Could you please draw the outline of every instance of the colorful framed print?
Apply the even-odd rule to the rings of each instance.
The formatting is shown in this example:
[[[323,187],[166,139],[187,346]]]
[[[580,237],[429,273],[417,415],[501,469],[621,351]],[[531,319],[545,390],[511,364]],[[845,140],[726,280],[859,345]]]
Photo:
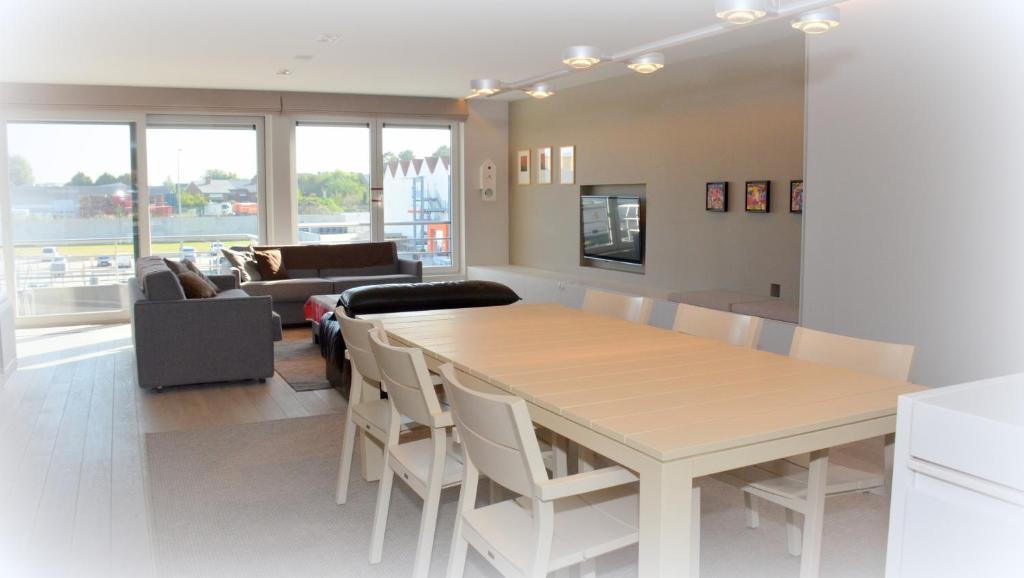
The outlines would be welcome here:
[[[799,214],[803,213],[804,199],[804,184],[803,180],[794,180],[790,182],[790,213]]]
[[[558,183],[562,184],[575,184],[575,146],[560,146],[559,171],[560,178]]]
[[[552,184],[552,147],[542,147],[537,149],[537,184]]]
[[[706,211],[713,212],[728,212],[728,182],[710,182],[706,184]]]
[[[518,151],[518,175],[517,184],[522,185],[530,185],[530,172],[531,153],[530,149],[526,149]]]
[[[746,182],[745,193],[745,209],[747,212],[760,213],[770,213],[770,181],[763,180],[761,181],[750,181]]]

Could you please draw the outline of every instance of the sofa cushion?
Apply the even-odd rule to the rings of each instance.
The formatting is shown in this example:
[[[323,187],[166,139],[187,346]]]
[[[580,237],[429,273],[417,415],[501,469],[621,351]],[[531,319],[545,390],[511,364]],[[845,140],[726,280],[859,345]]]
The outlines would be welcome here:
[[[214,297],[218,294],[211,286],[198,275],[192,272],[186,272],[178,275],[179,281],[187,299],[205,299]]]
[[[397,248],[394,242],[376,243],[324,244],[273,246],[256,246],[254,250],[277,249],[281,251],[284,264],[288,269],[330,269],[345,268],[360,269],[368,267],[391,265],[393,273],[397,258]]]
[[[317,269],[295,269],[290,267],[287,269],[288,277],[293,279],[312,278],[319,278],[323,277]]]
[[[252,248],[250,247],[232,247],[230,250],[225,248],[221,250],[222,254],[232,267],[239,271],[241,281],[244,282],[262,280],[259,271]]]
[[[220,299],[243,298],[251,297],[250,295],[241,289],[230,289],[228,290],[224,290],[218,293],[215,298]]]
[[[419,280],[413,275],[395,274],[388,275],[347,276],[337,277],[328,277],[327,280],[333,283],[333,293],[340,293],[351,288],[372,285],[376,285],[402,283],[414,283]]]
[[[192,273],[201,279],[216,295],[220,290],[219,286],[212,281],[193,261],[186,260],[181,263],[186,267],[187,271]]]
[[[508,305],[519,301],[520,297],[508,287],[502,284],[489,281],[473,280],[469,281],[456,281],[381,285],[353,288],[342,293],[338,304],[351,316],[368,314]]]
[[[242,289],[249,295],[270,295],[275,302],[292,302],[296,301],[304,303],[312,295],[333,293],[333,282],[322,279],[284,279],[282,280],[251,282],[242,285]]]
[[[380,265],[358,268],[324,268],[319,271],[319,276],[326,278],[337,277],[370,276],[377,276],[398,274],[398,268],[397,264]]]
[[[276,249],[268,249],[264,250],[256,250],[254,254],[261,278],[267,281],[279,280],[288,278],[287,270],[282,258],[282,254],[280,250]]]

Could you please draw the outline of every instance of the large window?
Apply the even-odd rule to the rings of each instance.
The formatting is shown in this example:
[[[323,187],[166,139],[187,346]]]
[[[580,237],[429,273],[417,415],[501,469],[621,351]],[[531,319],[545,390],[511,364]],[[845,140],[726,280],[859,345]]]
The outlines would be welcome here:
[[[299,243],[336,243],[367,242],[373,239],[371,228],[370,177],[370,128],[368,124],[356,125],[316,125],[300,123],[296,128],[296,158],[298,219],[297,230]]]
[[[11,201],[10,214],[15,260],[8,270],[13,270],[17,315],[26,317],[119,311],[125,309],[127,301],[126,280],[134,274],[133,263],[136,253],[133,228],[137,202],[133,176],[134,160],[133,125],[129,123],[12,122],[7,124],[8,174]]]
[[[384,239],[396,241],[400,256],[423,261],[425,267],[453,267],[452,238],[452,132],[450,126],[394,126],[386,123],[383,128],[382,148],[383,152],[383,177]]]
[[[147,144],[151,254],[177,259],[192,260],[204,270],[215,272],[221,269],[221,247],[254,245],[260,239],[261,225],[260,213],[261,195],[259,132],[255,123],[241,119],[230,125],[182,123],[164,125],[150,120],[146,133]]]

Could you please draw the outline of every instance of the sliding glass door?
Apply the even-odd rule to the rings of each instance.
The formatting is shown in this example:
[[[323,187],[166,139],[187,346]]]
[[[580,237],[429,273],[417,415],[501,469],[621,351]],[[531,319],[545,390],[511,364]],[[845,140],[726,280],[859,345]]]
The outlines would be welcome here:
[[[11,236],[14,246],[14,262],[6,264],[14,276],[14,300],[18,317],[60,316],[70,314],[99,314],[122,311],[127,307],[126,280],[133,275],[132,264],[137,255],[134,230],[137,211],[134,128],[132,123],[96,122],[11,122],[6,125]]]

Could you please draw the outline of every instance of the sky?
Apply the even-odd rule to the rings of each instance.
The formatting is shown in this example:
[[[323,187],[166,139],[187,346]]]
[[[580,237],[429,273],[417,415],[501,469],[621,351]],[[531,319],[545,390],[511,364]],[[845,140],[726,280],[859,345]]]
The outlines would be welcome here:
[[[22,156],[31,164],[36,184],[63,184],[81,170],[94,179],[106,171],[117,177],[131,170],[130,128],[128,124],[68,124],[10,123],[8,127],[8,153],[13,156]],[[241,178],[250,178],[257,173],[257,131],[250,129],[224,129],[148,128],[147,135],[149,185],[160,185],[168,178],[185,182],[201,179],[206,170],[214,168],[236,173]],[[369,173],[370,129],[364,126],[321,126],[299,125],[296,130],[296,164],[298,173],[328,172],[339,169],[352,172]],[[383,132],[383,150],[397,153],[410,148],[417,157],[429,156],[442,145],[450,145],[450,131],[446,128],[416,128],[384,127]]]

